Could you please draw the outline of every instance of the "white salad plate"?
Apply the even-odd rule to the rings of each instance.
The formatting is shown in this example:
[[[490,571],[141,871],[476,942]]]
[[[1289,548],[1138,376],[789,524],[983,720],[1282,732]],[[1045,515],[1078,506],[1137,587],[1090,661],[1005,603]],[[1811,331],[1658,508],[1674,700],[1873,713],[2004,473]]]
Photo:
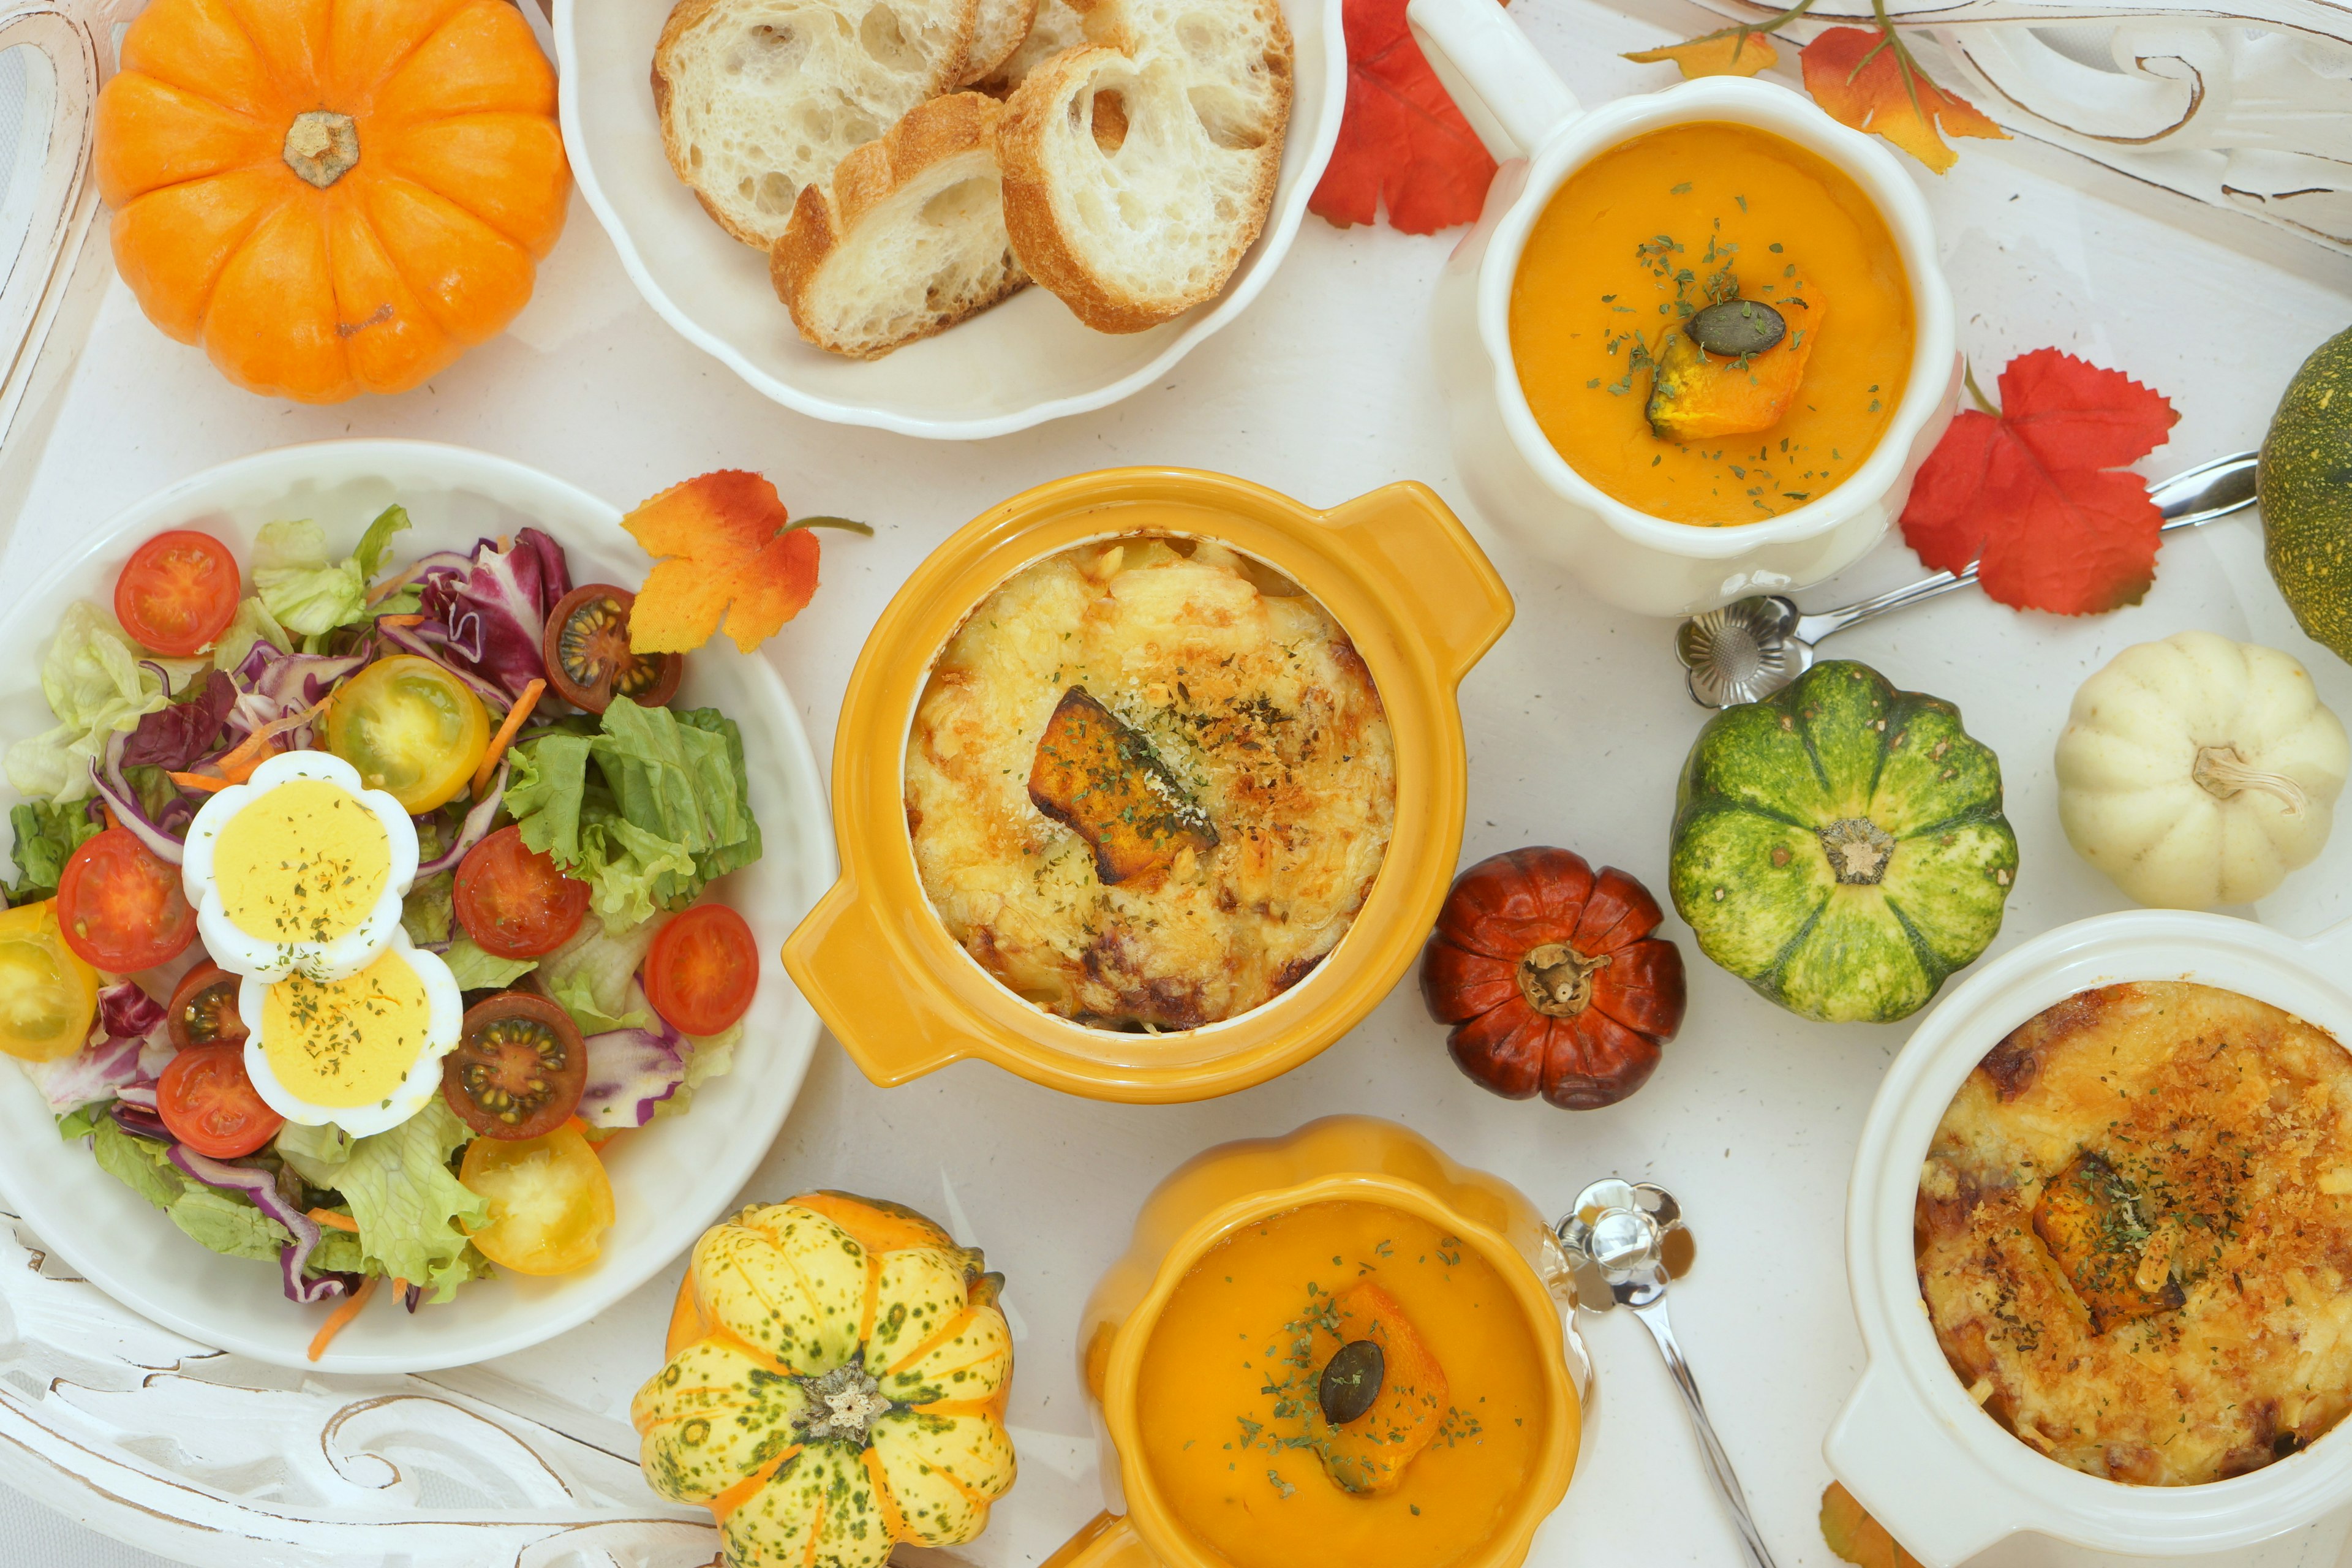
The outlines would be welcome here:
[[[760,860],[713,885],[715,895],[746,913],[762,952],[759,985],[730,1072],[703,1083],[686,1114],[661,1118],[631,1137],[609,1163],[618,1215],[596,1263],[572,1275],[535,1279],[503,1270],[412,1315],[383,1300],[358,1315],[315,1363],[305,1354],[328,1310],[288,1301],[275,1265],[211,1253],[96,1163],[84,1141],[62,1142],[43,1097],[22,1073],[0,1066],[0,1195],[84,1277],[145,1317],[205,1343],[277,1365],[383,1374],[464,1364],[520,1350],[572,1329],[623,1298],[661,1269],[717,1217],[765,1155],[792,1106],[813,1054],[820,1024],[777,960],[782,940],[835,876],[824,794],[811,749],[782,681],[762,658],[740,653],[722,637],[690,656],[679,702],[719,708],[740,726],[764,853]],[[103,524],[0,613],[0,737],[31,734],[53,725],[39,686],[39,661],[65,605],[79,597],[109,605],[116,574],[136,545],[165,528],[195,527],[220,538],[247,562],[257,529],[272,521],[309,519],[323,526],[331,550],[346,553],[375,514],[397,501],[414,524],[393,543],[392,562],[538,526],[564,546],[574,581],[639,584],[651,563],[609,504],[538,470],[480,452],[419,441],[348,440],[284,447],[216,467],[163,489]],[[0,784],[0,806],[22,798]]]
[[[1034,285],[972,320],[869,363],[831,354],[803,342],[771,283],[766,254],[735,240],[712,221],[668,164],[649,84],[654,48],[671,8],[669,0],[555,0],[553,17],[564,143],[581,188],[644,299],[684,337],[726,363],[759,392],[803,414],[940,440],[995,437],[1112,404],[1152,384],[1198,344],[1238,315],[1261,290],[1291,245],[1337,141],[1348,89],[1340,0],[1282,0],[1295,46],[1294,94],[1278,183],[1263,230],[1217,298],[1146,332],[1108,335],[1084,327],[1051,292]]]

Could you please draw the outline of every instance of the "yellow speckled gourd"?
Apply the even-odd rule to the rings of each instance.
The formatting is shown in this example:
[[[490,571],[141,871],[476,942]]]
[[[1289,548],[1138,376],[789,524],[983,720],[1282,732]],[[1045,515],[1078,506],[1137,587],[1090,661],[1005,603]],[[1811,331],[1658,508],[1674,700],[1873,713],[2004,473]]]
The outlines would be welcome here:
[[[971,1541],[985,1527],[989,1507],[1014,1480],[1015,1455],[1002,1421],[1012,1373],[1011,1334],[997,1301],[1003,1279],[927,1217],[894,1205],[829,1192],[751,1208],[706,1232],[695,1247],[668,1332],[667,1365],[639,1391],[631,1405],[647,1481],[666,1498],[709,1506],[719,1521],[729,1568],[879,1568],[899,1541],[935,1547]]]

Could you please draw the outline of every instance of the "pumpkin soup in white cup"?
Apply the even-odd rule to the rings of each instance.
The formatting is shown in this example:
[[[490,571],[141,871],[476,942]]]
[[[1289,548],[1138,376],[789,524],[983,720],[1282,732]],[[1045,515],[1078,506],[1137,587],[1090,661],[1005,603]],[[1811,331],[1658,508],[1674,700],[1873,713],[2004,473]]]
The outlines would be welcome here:
[[[1586,112],[1502,10],[1485,0],[1412,0],[1408,20],[1475,128],[1503,163],[1479,223],[1448,264],[1435,300],[1434,348],[1459,468],[1478,510],[1532,552],[1565,563],[1596,597],[1644,613],[1671,616],[1822,581],[1867,552],[1899,513],[1917,468],[1948,421],[1959,384],[1951,306],[1924,202],[1892,153],[1785,89],[1743,79],[1706,78]],[[1692,337],[1691,321],[1714,306],[1717,323],[1751,335],[1742,342]]]

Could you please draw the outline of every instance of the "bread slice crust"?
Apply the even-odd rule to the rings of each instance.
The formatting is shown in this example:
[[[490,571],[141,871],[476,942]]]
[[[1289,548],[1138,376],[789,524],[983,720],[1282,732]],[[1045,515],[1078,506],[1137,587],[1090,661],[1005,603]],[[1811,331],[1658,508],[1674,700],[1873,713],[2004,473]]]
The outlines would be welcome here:
[[[771,279],[804,340],[823,349],[853,357],[874,358],[944,330],[998,303],[1028,283],[1003,232],[1002,201],[992,187],[957,203],[946,221],[956,232],[940,234],[928,204],[956,197],[970,182],[996,183],[996,132],[1003,106],[983,94],[964,91],[920,104],[884,135],[843,158],[829,186],[811,185],[801,191],[791,223],[771,251]],[[875,276],[898,259],[925,256],[924,238],[941,266],[899,281],[901,301],[920,285],[922,300],[892,312],[887,328],[878,331],[845,320],[842,306],[890,292]]]

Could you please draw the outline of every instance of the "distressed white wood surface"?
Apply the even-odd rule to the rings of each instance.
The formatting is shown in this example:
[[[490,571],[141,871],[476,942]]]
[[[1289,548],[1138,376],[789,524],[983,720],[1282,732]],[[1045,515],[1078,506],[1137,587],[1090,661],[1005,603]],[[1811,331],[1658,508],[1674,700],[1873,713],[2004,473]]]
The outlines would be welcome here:
[[[881,525],[875,542],[829,538],[817,602],[771,645],[823,754],[863,633],[917,560],[950,529],[1002,496],[1065,473],[1131,461],[1223,468],[1325,506],[1394,479],[1423,479],[1462,505],[1431,383],[1423,310],[1450,241],[1308,226],[1266,296],[1159,388],[1110,411],[971,447],[822,426],[773,407],[673,337],[636,300],[588,214],[579,209],[518,329],[412,395],[315,410],[247,397],[143,322],[97,253],[65,300],[56,339],[0,464],[0,595],[84,527],[197,467],[269,446],[359,432],[463,441],[541,466],[625,505],[683,476],[723,464],[767,470],[796,510],[856,514]],[[982,1568],[1035,1563],[1099,1506],[1094,1431],[1074,1366],[1077,1310],[1152,1184],[1200,1147],[1346,1110],[1398,1117],[1551,1205],[1608,1172],[1665,1184],[1695,1219],[1699,1265],[1675,1297],[1681,1334],[1781,1568],[1829,1563],[1812,1517],[1826,1474],[1817,1445],[1857,1367],[1838,1232],[1851,1147],[1880,1072],[1906,1029],[1808,1026],[1776,1011],[1693,954],[1691,1018],[1655,1080],[1627,1106],[1580,1117],[1492,1099],[1456,1074],[1408,984],[1322,1058],[1273,1084],[1204,1106],[1128,1109],[1064,1099],[971,1063],[891,1092],[875,1090],[828,1045],[746,1200],[838,1184],[929,1207],[1007,1272],[1020,1356],[1013,1402],[1023,1479],[964,1559]],[[677,1268],[573,1336],[488,1366],[391,1384],[312,1381],[226,1364],[30,1266],[30,1244],[0,1226],[0,1479],[120,1540],[203,1564],[683,1563],[708,1560],[714,1537],[658,1506],[632,1478],[625,1401],[654,1369]],[[2151,473],[2255,444],[2287,374],[2317,341],[2352,321],[2352,262],[2299,241],[2276,265],[2245,257],[2242,225],[2195,235],[2055,179],[2031,145],[1968,142],[1950,177],[1921,174],[1978,365],[2051,342],[2129,371],[2171,395],[2183,418]],[[1519,621],[1463,689],[1473,768],[1467,859],[1533,841],[1566,844],[1662,886],[1674,773],[1702,716],[1684,697],[1664,625],[1607,609],[1473,521],[1518,596]],[[2122,900],[2068,851],[2055,824],[2049,751],[2074,686],[2121,647],[2193,625],[2295,650],[2338,712],[2352,712],[2352,669],[2297,636],[2263,574],[2254,523],[2242,518],[2170,542],[2147,604],[2095,621],[2066,623],[1955,595],[1830,645],[1956,702],[2003,758],[2023,860],[2003,944]],[[1613,1318],[1589,1326],[1601,1386],[1580,1474],[1532,1559],[1545,1568],[1733,1561],[1673,1394],[1637,1326]],[[1672,79],[1614,56],[1706,25],[1694,5],[1639,20],[1580,0],[1517,0],[1513,10],[1578,91],[1595,100]],[[2352,915],[2352,832],[2258,913],[2299,932]],[[1806,598],[1810,608],[1889,586],[1920,571],[1897,543]]]

